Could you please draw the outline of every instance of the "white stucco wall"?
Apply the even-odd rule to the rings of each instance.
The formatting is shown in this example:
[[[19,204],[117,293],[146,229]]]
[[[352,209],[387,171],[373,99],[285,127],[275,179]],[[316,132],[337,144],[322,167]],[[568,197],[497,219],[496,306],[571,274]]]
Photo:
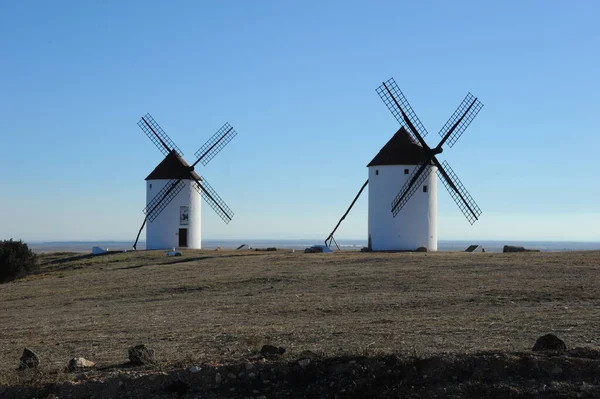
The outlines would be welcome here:
[[[392,202],[417,165],[386,165],[369,167],[369,185],[368,230],[373,250],[414,250],[420,247],[425,247],[430,251],[436,251],[438,238],[437,223],[437,167],[431,166],[432,172],[394,219],[391,209]],[[423,192],[423,185],[427,185],[427,192]],[[404,173],[405,168],[409,170],[408,174]]]
[[[188,228],[188,244],[187,248],[201,249],[201,195],[191,186],[195,183],[191,180],[183,180],[185,186],[169,204],[165,208],[153,222],[147,221],[146,228],[146,245],[147,249],[167,249],[179,246],[179,228]],[[170,180],[148,180],[146,183],[146,203],[147,205]],[[180,206],[185,206],[189,207],[188,218],[188,226],[180,225]]]

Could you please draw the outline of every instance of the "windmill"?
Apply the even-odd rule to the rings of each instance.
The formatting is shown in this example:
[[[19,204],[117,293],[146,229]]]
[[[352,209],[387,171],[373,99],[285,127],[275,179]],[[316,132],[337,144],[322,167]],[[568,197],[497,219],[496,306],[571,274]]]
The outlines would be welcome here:
[[[375,90],[401,126],[397,132],[379,152],[367,166],[369,170],[369,179],[365,182],[345,213],[325,242],[328,247],[333,243],[337,244],[333,235],[369,182],[369,248],[373,250],[413,250],[422,246],[430,250],[437,250],[437,182],[435,178],[438,172],[441,180],[451,196],[471,225],[480,218],[481,211],[454,171],[446,161],[440,163],[436,156],[443,152],[443,144],[452,148],[484,105],[469,92],[439,133],[442,138],[438,145],[431,149],[424,139],[428,133],[392,77]],[[416,196],[418,190],[420,195]]]
[[[205,166],[238,134],[230,124],[226,123],[195,153],[196,161],[190,165],[184,160],[181,151],[153,118],[150,114],[145,114],[137,124],[162,153],[165,157],[146,178],[146,206],[143,211],[145,217],[132,248],[136,249],[140,234],[146,224],[146,249],[160,249],[176,247],[201,248],[201,197],[206,201],[225,223],[229,223],[233,217],[233,212],[210,185],[206,179],[195,172],[195,167],[199,162]]]

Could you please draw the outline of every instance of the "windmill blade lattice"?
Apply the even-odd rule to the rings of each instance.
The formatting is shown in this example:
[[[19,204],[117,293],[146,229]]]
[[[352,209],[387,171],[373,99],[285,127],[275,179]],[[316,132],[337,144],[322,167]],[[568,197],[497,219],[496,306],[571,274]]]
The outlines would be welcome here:
[[[201,176],[202,182],[197,182],[193,186],[203,198],[220,217],[227,224],[233,219],[234,213],[210,185],[204,177]]]
[[[432,169],[429,163],[430,159],[426,159],[415,169],[392,202],[392,213],[394,218],[406,204],[431,173]]]
[[[174,149],[180,157],[184,156],[182,152],[152,117],[148,112],[145,116],[140,119],[137,124],[148,137],[165,156],[169,154]]]
[[[411,123],[423,139],[428,133],[402,92],[397,85],[394,79],[390,77],[390,79],[377,88],[376,91],[395,118],[409,133],[416,143],[420,143],[421,142],[412,130]]]
[[[225,123],[197,152],[195,154],[198,160],[205,166],[238,134],[229,123]]]
[[[478,219],[482,212],[451,167],[446,160],[441,165],[451,181],[447,181],[443,174],[440,174],[440,179],[461,211],[472,226]],[[457,188],[458,192],[453,189],[452,184]]]
[[[453,146],[479,112],[484,105],[470,93],[469,93],[439,132],[440,137],[444,137],[452,128],[454,130],[446,141],[449,147],[453,147]]]
[[[149,221],[153,222],[167,205],[170,203],[185,186],[185,183],[180,179],[172,179],[166,184],[148,204],[146,208],[145,207],[143,211]]]

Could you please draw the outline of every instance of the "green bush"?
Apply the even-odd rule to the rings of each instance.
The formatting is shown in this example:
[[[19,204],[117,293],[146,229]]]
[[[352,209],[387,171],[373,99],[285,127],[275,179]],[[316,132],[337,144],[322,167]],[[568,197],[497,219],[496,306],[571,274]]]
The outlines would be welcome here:
[[[38,269],[37,256],[28,248],[27,244],[20,241],[14,241],[11,239],[0,242],[0,283],[2,283],[23,277],[28,274],[32,273]]]

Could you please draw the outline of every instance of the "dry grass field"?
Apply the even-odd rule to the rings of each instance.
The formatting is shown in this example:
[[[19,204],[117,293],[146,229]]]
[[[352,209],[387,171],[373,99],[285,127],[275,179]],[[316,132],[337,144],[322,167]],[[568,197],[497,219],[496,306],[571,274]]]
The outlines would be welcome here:
[[[39,354],[44,369],[61,369],[71,357],[82,356],[107,367],[127,361],[127,348],[141,342],[153,348],[160,364],[207,362],[217,364],[241,363],[267,343],[285,347],[289,356],[308,350],[328,356],[355,355],[375,356],[394,353],[423,357],[441,353],[471,353],[483,351],[523,352],[529,350],[539,335],[555,333],[570,346],[600,347],[600,252],[526,253],[374,253],[340,252],[329,254],[307,254],[296,252],[208,251],[185,251],[183,257],[166,257],[162,251],[115,253],[96,257],[70,253],[41,255],[42,273],[0,286],[0,373],[13,373],[23,348],[28,346]]]

